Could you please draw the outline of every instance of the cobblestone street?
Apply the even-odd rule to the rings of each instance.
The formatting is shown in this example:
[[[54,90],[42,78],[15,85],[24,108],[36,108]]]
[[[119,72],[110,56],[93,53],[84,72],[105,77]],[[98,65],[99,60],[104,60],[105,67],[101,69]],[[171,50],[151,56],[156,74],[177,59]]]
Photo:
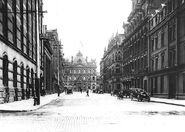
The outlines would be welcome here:
[[[0,126],[3,130],[8,132],[12,131],[27,132],[43,132],[41,131],[50,132],[105,132],[126,131],[124,130],[133,131],[158,131],[156,130],[165,131],[173,131],[182,130],[185,118],[185,112],[184,107],[175,106],[163,104],[159,104],[150,102],[142,102],[132,101],[129,99],[118,100],[116,97],[111,96],[107,94],[94,94],[90,93],[90,97],[86,97],[86,93],[75,93],[70,95],[66,95],[51,102],[47,105],[36,111],[31,112],[9,113],[0,113]]]

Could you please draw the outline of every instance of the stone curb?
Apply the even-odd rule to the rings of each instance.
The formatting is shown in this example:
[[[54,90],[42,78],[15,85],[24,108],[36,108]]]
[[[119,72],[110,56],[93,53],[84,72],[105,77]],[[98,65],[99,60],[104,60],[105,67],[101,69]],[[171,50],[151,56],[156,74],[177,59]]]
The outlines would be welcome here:
[[[150,102],[158,103],[162,103],[165,104],[178,106],[185,107],[185,105],[181,104],[173,103],[161,101],[157,101],[151,100]]]

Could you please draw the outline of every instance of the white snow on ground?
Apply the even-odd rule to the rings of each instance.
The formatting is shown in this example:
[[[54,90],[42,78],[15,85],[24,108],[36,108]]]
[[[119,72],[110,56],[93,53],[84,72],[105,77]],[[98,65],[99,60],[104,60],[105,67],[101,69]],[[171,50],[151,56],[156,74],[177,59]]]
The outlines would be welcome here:
[[[133,132],[158,132],[165,131],[171,132],[184,131],[185,113],[185,107],[148,102],[142,102],[132,101],[129,99],[118,100],[116,97],[111,96],[107,94],[94,94],[90,93],[90,97],[88,97],[83,93],[74,93],[74,94],[62,96],[58,99],[57,95],[53,95],[47,100],[55,98],[57,102],[63,102],[58,104],[53,104],[47,105],[36,111],[27,113],[27,112],[22,113],[24,114],[19,113],[18,115],[8,115],[0,114],[0,126],[1,130],[8,132],[14,131],[17,132],[81,132],[122,132],[126,131]]]
[[[13,110],[18,111],[22,111],[33,110],[37,109],[42,106],[50,102],[51,100],[59,98],[58,97],[58,95],[57,94],[53,94],[51,95],[41,96],[40,99],[40,105],[38,105],[34,106],[33,103],[34,105],[34,100],[32,98],[27,100],[16,101],[14,102],[2,104],[0,104],[0,110],[4,110],[15,111]],[[63,94],[62,95],[63,97]]]

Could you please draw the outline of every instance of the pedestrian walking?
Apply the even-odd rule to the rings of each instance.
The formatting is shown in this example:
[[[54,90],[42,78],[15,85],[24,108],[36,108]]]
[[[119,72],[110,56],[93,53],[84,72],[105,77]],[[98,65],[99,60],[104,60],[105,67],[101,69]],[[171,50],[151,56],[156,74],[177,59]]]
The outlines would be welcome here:
[[[60,96],[60,88],[58,84],[56,84],[57,89],[58,97]]]
[[[86,94],[87,92],[87,96],[89,96],[89,89],[87,89]]]

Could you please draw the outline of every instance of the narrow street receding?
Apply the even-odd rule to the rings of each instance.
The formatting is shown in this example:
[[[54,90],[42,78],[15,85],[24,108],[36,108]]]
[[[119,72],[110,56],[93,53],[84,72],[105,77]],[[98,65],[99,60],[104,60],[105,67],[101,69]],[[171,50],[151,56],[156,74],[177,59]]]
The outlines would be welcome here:
[[[147,102],[139,102],[135,100],[131,101],[130,98],[119,99],[115,96],[111,96],[110,94],[95,94],[90,92],[90,97],[86,96],[86,93],[74,92],[73,94],[65,95],[58,98],[52,101],[48,104],[37,110],[31,112],[9,113],[0,113],[0,127],[7,131],[12,131],[16,128],[20,132],[32,132],[34,129],[34,132],[39,132],[43,131],[48,132],[85,132],[83,131],[92,132],[106,132],[129,131],[135,131],[149,132],[157,131],[160,127],[160,131],[173,131],[179,130],[183,127],[183,123],[185,118],[185,112],[184,107],[175,106],[157,103]],[[154,125],[159,127],[153,127]],[[178,122],[178,124],[175,123]]]

